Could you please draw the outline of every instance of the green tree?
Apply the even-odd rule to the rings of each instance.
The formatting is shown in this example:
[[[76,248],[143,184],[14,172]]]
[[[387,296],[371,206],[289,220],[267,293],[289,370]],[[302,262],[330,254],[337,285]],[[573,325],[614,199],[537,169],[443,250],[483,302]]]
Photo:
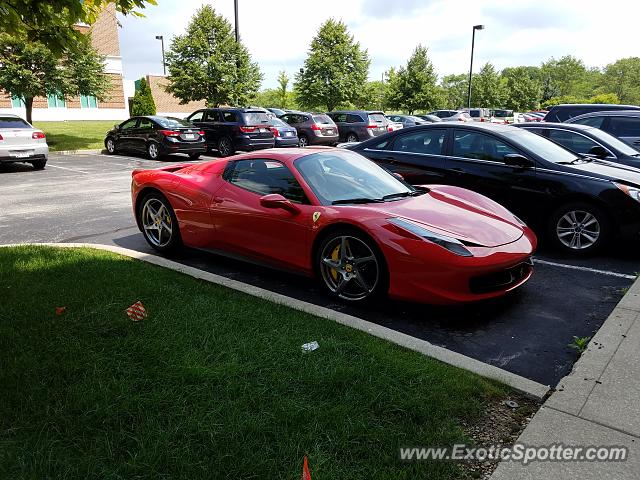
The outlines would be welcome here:
[[[541,94],[542,87],[540,83],[532,74],[528,67],[515,67],[513,68],[506,68],[501,72],[501,76],[504,87],[504,106],[509,109],[520,111],[532,110],[538,107]]]
[[[279,103],[278,107],[283,109],[287,108],[288,104],[288,92],[287,90],[289,82],[289,78],[285,71],[280,71],[278,75],[278,83],[279,87],[278,91],[279,95]]]
[[[77,39],[78,48],[68,51],[60,58],[43,43],[36,41],[25,41],[24,37],[18,37],[3,33],[0,37],[0,89],[25,101],[27,121],[32,122],[33,98],[51,95],[64,96],[92,95],[103,101],[110,87],[110,81],[104,73],[104,60],[91,45],[90,38],[86,35]]]
[[[110,3],[114,3],[117,11],[125,15],[130,14],[138,16],[144,16],[135,9],[143,9],[148,5],[156,5],[156,0],[92,0],[88,1],[70,0],[29,1],[23,0],[3,0],[0,4],[0,31],[14,36],[27,38],[31,42],[38,42],[43,44],[51,51],[58,55],[65,51],[76,49],[82,34],[72,27],[78,23],[93,24],[102,10]]]
[[[384,105],[386,88],[386,84],[380,80],[366,82],[361,91],[361,94],[358,99],[354,102],[353,106],[358,109],[369,110],[384,110]]]
[[[499,75],[494,66],[490,63],[486,63],[477,74],[473,74],[472,89],[472,106],[492,108],[502,106],[505,98],[504,86]]]
[[[601,89],[606,92],[611,92],[617,95],[621,103],[628,104],[640,105],[640,57],[629,57],[618,60],[606,66],[601,79]]]
[[[386,104],[393,109],[400,110],[412,113],[418,110],[430,110],[434,108],[441,102],[440,91],[437,86],[437,75],[434,67],[428,56],[428,48],[418,45],[407,62],[406,67],[401,67],[394,74],[389,76],[389,86]]]
[[[258,92],[262,78],[259,66],[252,61],[246,47],[236,41],[231,24],[222,16],[217,14],[211,5],[204,5],[193,15],[184,35],[174,37],[166,57],[166,61],[169,74],[166,90],[178,98],[182,104],[204,100],[209,107],[225,104],[246,105]]]
[[[442,77],[440,84],[440,87],[442,92],[443,106],[444,108],[453,109],[461,108],[467,104],[468,84],[468,76],[465,74],[453,74]]]
[[[298,104],[303,108],[312,109],[326,109],[330,111],[341,105],[357,102],[363,85],[367,80],[370,61],[367,51],[362,49],[349,33],[345,24],[340,21],[330,19],[322,24],[312,42],[303,68],[296,76],[294,88]]]
[[[543,100],[547,100],[550,96],[576,96],[581,97],[589,95],[588,76],[588,72],[582,60],[576,58],[570,55],[566,55],[558,59],[552,58],[542,64],[540,69],[543,85]]]
[[[144,77],[139,80],[139,86],[134,95],[132,103],[131,114],[133,116],[137,116],[156,115],[156,107],[150,87],[147,82],[147,81]]]

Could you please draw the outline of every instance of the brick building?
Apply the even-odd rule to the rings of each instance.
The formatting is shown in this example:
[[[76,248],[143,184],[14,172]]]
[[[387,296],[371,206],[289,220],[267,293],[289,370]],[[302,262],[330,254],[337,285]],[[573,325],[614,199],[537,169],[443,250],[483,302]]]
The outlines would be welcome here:
[[[166,78],[162,76],[147,75],[146,79],[150,87],[151,92],[155,102],[157,115],[166,116],[170,116],[182,118],[199,109],[205,107],[205,101],[191,102],[184,104],[180,104],[178,99],[171,94],[166,92],[164,88],[167,82]]]
[[[86,120],[120,120],[128,118],[128,106],[124,95],[122,59],[120,55],[120,50],[115,5],[109,4],[91,27],[87,26],[76,26],[80,31],[91,35],[92,43],[98,52],[105,56],[105,72],[111,79],[112,86],[106,101],[98,101],[95,97],[87,96],[68,98],[59,98],[53,95],[46,98],[39,97],[34,99],[33,110],[33,121]],[[26,113],[23,102],[17,98],[13,98],[6,92],[0,91],[0,113],[11,113],[26,117]]]

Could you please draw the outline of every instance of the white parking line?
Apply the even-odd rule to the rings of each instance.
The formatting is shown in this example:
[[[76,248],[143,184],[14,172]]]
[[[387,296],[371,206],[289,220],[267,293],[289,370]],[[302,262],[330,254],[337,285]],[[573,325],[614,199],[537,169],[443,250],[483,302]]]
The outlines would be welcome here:
[[[558,263],[534,258],[534,263],[542,264],[543,265],[554,266],[569,269],[576,270],[605,275],[634,280],[636,279],[636,276],[617,272],[603,270],[573,265]]]
[[[47,167],[54,168],[56,168],[70,171],[78,173],[86,174],[90,173],[85,171],[77,169],[66,167],[59,166],[57,165],[52,165],[49,161],[47,164]]]

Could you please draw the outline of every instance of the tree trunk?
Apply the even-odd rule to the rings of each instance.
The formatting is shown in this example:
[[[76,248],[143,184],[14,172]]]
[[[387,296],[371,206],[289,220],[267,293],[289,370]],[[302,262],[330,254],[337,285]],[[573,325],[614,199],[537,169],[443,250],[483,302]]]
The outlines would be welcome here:
[[[26,121],[31,124],[33,123],[32,120],[33,100],[33,98],[25,98],[26,116]]]

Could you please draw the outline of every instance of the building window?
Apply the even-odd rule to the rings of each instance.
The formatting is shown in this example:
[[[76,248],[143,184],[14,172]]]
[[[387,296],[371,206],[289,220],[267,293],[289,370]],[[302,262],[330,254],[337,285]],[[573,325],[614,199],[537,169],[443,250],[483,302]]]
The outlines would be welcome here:
[[[82,95],[80,97],[81,108],[97,108],[98,106],[96,97],[92,96]]]
[[[66,103],[64,98],[60,96],[51,94],[47,96],[48,106],[50,108],[62,108],[66,106]]]
[[[23,108],[25,107],[25,103],[23,99],[21,97],[13,96],[12,94],[11,99],[12,107],[15,108]]]

